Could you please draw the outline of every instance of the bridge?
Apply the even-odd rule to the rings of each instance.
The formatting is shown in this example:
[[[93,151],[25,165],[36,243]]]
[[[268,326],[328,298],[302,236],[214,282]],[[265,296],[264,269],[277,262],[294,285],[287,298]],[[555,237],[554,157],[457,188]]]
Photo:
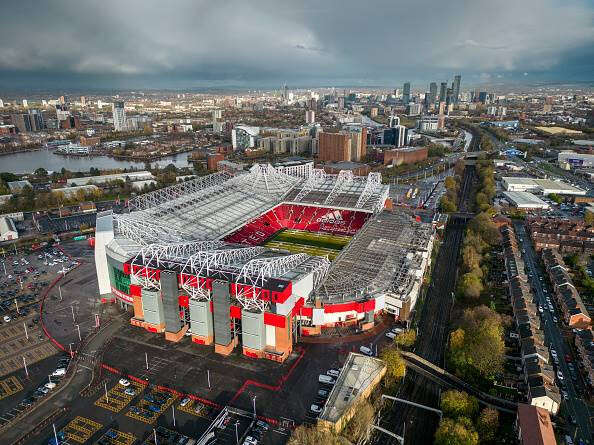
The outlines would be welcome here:
[[[412,353],[404,351],[401,354],[406,363],[407,367],[424,376],[442,387],[464,391],[473,396],[482,404],[506,413],[515,414],[517,410],[517,403],[488,394],[472,386],[440,367]]]

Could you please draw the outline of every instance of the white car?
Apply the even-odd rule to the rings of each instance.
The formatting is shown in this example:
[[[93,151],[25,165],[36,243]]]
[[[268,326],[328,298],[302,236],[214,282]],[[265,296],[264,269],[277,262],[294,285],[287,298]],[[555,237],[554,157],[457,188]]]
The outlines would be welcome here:
[[[564,400],[568,400],[569,398],[569,396],[567,392],[566,391],[562,391],[562,395]]]
[[[310,406],[310,410],[314,413],[318,414],[322,412],[322,407],[316,404],[313,404]]]
[[[368,356],[373,356],[373,352],[370,348],[365,346],[361,346],[359,349],[360,353],[361,353]]]
[[[11,321],[11,317],[7,315],[6,314],[3,318],[4,322],[8,323],[9,322]]]
[[[540,313],[543,313],[544,311],[542,306],[538,306],[538,309]]]
[[[124,378],[122,378],[119,380],[119,384],[125,387],[131,386],[130,385],[130,381]]]
[[[340,370],[335,369],[331,369],[327,371],[327,375],[331,376],[332,377],[337,378],[339,376],[340,372]]]
[[[55,370],[51,375],[54,377],[64,376],[66,372],[66,368],[59,368]]]
[[[53,382],[48,382],[50,383],[47,383],[43,386],[46,388],[49,390],[50,390],[54,389],[57,385],[57,384]]]
[[[559,369],[557,372],[557,376],[559,380],[563,380],[564,378],[564,377],[561,371]]]
[[[390,331],[385,334],[387,338],[394,339],[396,336],[396,334]]]
[[[184,407],[190,403],[191,399],[187,397],[183,399],[182,400],[179,405],[180,407]]]
[[[558,319],[554,316],[553,315],[552,319],[554,323],[557,323],[558,321]]]

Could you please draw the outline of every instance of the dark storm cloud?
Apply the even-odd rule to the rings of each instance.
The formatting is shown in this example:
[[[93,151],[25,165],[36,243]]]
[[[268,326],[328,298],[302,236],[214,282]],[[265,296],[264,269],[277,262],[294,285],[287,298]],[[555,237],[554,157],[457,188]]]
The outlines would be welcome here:
[[[593,71],[594,11],[592,4],[576,0],[497,0],[454,0],[447,2],[432,0],[324,0],[278,1],[266,0],[172,1],[110,0],[94,1],[54,0],[49,2],[5,0],[0,26],[0,80],[4,83],[16,82],[19,78],[43,81],[115,83],[126,81],[190,86],[210,82],[251,84],[288,81],[331,83],[336,81],[375,84],[402,78],[423,79],[460,72],[476,78],[512,76],[516,73],[544,73],[562,79],[578,75],[591,80]]]

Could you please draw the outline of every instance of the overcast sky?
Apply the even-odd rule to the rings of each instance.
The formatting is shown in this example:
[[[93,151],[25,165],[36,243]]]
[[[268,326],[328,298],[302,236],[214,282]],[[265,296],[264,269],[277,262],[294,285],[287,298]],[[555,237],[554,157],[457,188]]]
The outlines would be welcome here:
[[[400,86],[404,80],[411,80],[414,87],[424,87],[428,80],[450,80],[460,72],[466,85],[485,81],[594,80],[594,1],[590,0],[179,0],[50,0],[3,0],[0,21],[0,87],[37,87],[187,88],[209,86],[276,86],[286,82],[291,86],[362,85]]]

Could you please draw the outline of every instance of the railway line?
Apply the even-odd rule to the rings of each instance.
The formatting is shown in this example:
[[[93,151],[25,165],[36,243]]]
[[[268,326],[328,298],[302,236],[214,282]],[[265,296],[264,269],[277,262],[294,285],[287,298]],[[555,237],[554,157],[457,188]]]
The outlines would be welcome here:
[[[467,219],[460,217],[452,216],[447,226],[443,242],[438,254],[418,326],[418,337],[415,354],[439,366],[444,368],[444,352],[447,339],[449,321],[454,302],[453,293],[456,282],[457,262]],[[379,426],[404,437],[404,444],[432,443],[439,420],[438,416],[420,408],[395,402],[391,407],[386,407],[380,415]],[[441,387],[424,376],[409,370],[399,390],[398,397],[431,407],[438,407]],[[475,175],[474,165],[466,165],[460,192],[459,206],[460,212],[468,212],[470,196]],[[397,444],[398,440],[381,433],[376,433],[368,443],[375,444]]]

